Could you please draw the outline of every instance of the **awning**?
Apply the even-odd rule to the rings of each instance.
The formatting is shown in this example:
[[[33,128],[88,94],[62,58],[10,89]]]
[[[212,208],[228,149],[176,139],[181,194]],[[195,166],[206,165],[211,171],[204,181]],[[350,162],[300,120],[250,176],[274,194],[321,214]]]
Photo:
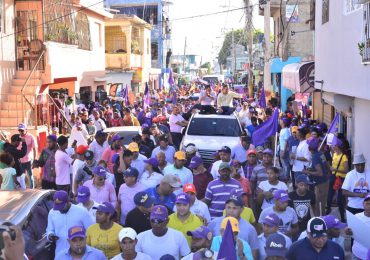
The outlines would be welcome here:
[[[304,62],[300,63],[294,63],[284,66],[282,73],[282,86],[291,90],[294,92],[303,93],[309,93],[315,91],[314,84],[314,70],[315,66],[314,62]]]
[[[280,58],[274,58],[270,60],[270,69],[271,73],[282,73],[283,67],[289,64],[295,63],[299,63],[301,60],[301,58],[299,57],[290,57],[285,61],[284,61]]]

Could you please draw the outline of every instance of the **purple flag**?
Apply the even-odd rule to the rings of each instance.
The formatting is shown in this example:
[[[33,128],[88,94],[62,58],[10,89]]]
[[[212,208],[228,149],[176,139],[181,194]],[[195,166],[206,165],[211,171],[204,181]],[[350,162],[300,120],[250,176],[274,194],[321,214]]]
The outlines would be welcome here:
[[[144,94],[144,100],[143,105],[144,109],[145,109],[150,106],[150,95],[148,83],[146,83]]]
[[[175,106],[177,102],[177,93],[176,89],[173,91],[172,102]]]
[[[264,87],[262,87],[261,94],[259,101],[259,106],[263,108],[266,108],[267,104],[266,106],[266,97]]]
[[[174,84],[174,80],[173,76],[172,69],[169,69],[169,77],[168,82],[170,86],[173,86]]]
[[[341,142],[337,137],[336,135],[338,131],[339,117],[339,113],[336,113],[336,114],[329,128],[327,133],[329,134],[333,134],[333,138],[331,142],[331,145],[334,146],[341,143]]]
[[[124,97],[126,107],[128,104],[129,106],[129,99],[128,94],[129,94],[128,90],[129,88],[127,84],[126,85]]]
[[[278,130],[279,120],[279,110],[277,109],[276,108],[272,116],[267,120],[260,125],[258,127],[253,133],[252,141],[255,146],[263,145],[263,144],[267,138],[273,135],[275,135]]]
[[[217,259],[221,260],[224,259],[226,260],[237,259],[236,250],[236,244],[234,238],[234,233],[233,235],[231,224],[229,220],[223,235],[222,240],[218,254]]]

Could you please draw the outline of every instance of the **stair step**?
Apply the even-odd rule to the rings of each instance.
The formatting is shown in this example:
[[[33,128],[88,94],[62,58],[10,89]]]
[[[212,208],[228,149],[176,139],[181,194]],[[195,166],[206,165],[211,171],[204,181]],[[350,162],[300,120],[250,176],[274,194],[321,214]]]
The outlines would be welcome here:
[[[18,79],[16,78],[12,80],[12,85],[19,86],[23,86],[26,80],[27,79]],[[37,86],[41,85],[41,83],[40,79],[30,79],[27,84],[29,86]]]
[[[4,119],[9,118],[17,118],[22,119],[24,117],[25,111],[23,110],[9,110],[1,109],[0,112],[0,117]]]
[[[16,71],[15,78],[18,79],[27,79],[30,74],[31,71]],[[34,72],[31,77],[32,78],[40,78],[42,74],[42,71],[34,71]]]
[[[0,118],[0,127],[12,127],[16,126],[22,122],[23,120],[23,118]]]
[[[8,94],[7,96],[7,100],[4,99],[3,101],[14,102],[21,102],[25,99],[24,98],[21,94]],[[35,101],[35,96],[33,95],[25,95],[29,101],[34,103]]]
[[[23,86],[16,86],[12,85],[9,89],[4,89],[4,92],[10,94],[21,94],[21,93]],[[36,94],[36,89],[37,91],[38,86],[27,86],[26,88],[25,86],[24,93],[27,94]]]
[[[1,108],[5,110],[26,110],[30,109],[30,106],[26,101],[22,102],[12,102],[4,101],[6,102],[1,102]],[[28,100],[32,103],[35,103],[31,101],[33,100]]]

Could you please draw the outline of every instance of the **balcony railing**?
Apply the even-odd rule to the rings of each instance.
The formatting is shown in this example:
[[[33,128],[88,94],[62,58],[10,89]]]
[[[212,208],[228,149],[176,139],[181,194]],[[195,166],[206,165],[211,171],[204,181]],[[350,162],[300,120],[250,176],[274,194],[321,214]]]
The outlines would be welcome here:
[[[142,55],[136,54],[129,54],[131,55],[124,53],[106,53],[105,56],[106,64],[106,68],[109,69],[130,69],[134,67],[142,67]]]

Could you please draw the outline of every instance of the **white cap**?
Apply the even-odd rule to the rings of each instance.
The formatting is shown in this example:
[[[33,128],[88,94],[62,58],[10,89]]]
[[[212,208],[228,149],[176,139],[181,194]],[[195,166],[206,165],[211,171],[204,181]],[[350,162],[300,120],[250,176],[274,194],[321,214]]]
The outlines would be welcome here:
[[[137,236],[137,234],[135,230],[131,228],[123,228],[119,233],[118,237],[120,242],[125,238],[131,238],[129,239],[135,240]]]

